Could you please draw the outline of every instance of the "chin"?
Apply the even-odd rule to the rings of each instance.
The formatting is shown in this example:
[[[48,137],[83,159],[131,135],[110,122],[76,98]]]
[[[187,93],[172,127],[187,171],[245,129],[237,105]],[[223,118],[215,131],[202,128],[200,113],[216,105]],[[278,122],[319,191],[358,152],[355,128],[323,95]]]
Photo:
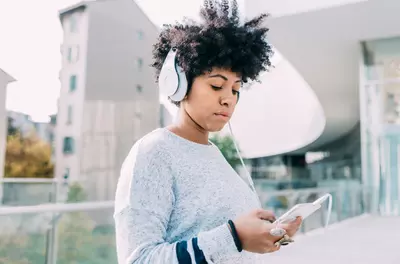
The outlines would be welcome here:
[[[207,131],[210,132],[218,132],[222,130],[224,128],[225,124],[221,125],[214,125],[207,127]]]

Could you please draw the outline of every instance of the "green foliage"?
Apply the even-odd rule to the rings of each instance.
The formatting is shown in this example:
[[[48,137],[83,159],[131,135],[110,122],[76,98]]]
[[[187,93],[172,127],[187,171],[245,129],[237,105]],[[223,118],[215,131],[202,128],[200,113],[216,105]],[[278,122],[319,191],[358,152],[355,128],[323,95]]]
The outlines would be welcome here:
[[[76,212],[65,214],[60,221],[58,226],[59,240],[58,263],[63,264],[90,264],[115,263],[116,261],[114,240],[115,241],[113,233],[95,232],[99,229],[92,217],[99,217],[99,212],[94,211],[93,213],[81,212]],[[76,202],[81,202],[85,201],[87,196],[82,186],[77,183],[73,183],[70,187],[67,198],[67,203]]]
[[[87,245],[91,245],[93,242],[92,234],[95,224],[89,216],[84,212],[72,212],[63,215],[58,225],[59,239],[59,249],[58,253],[59,263],[84,263],[90,260],[91,256],[91,252],[87,252],[82,249]],[[82,186],[77,183],[75,183],[70,186],[67,197],[67,203],[76,202],[81,202],[85,200],[86,195]]]
[[[81,202],[85,201],[87,197],[83,187],[78,183],[72,183],[69,189],[67,197],[67,203],[80,202]]]
[[[23,258],[21,260],[20,248],[24,248],[28,243],[28,237],[24,235],[20,234],[2,234],[0,238],[0,263],[23,264],[27,264],[29,263],[27,259]]]
[[[230,136],[221,136],[217,134],[216,134],[209,138],[220,150],[223,155],[229,164],[236,170],[237,166],[241,163],[237,152],[234,144],[235,144],[233,140]]]
[[[52,152],[51,147],[48,143],[40,140],[34,133],[27,137],[22,137],[18,131],[16,134],[9,135],[7,138],[7,143],[6,147],[5,160],[4,176],[12,178],[53,178],[54,172],[54,165],[51,161],[51,154]]]
[[[113,226],[108,224],[104,225],[99,225],[94,219],[108,218],[105,211],[95,211],[89,212],[80,212],[64,213],[59,220],[57,232],[58,244],[57,264],[102,264],[117,263],[114,230]],[[46,253],[45,233],[27,233],[21,229],[16,233],[12,232],[8,234],[0,232],[0,263],[15,264],[45,263],[45,251]],[[68,194],[67,202],[81,202],[86,200],[86,194],[83,187],[76,183],[70,186]]]

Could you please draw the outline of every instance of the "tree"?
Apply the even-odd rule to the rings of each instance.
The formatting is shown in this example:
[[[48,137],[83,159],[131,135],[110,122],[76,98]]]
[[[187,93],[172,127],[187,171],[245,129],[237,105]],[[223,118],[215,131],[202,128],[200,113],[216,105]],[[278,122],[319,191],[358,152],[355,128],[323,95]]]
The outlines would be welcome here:
[[[67,203],[71,203],[84,202],[87,198],[87,196],[85,192],[83,187],[78,183],[72,183],[69,188],[68,194],[67,197]]]
[[[7,124],[8,122],[7,130],[8,128],[7,133],[7,135],[17,135],[15,134],[19,133],[19,129],[15,127],[13,123],[14,121],[15,120],[11,117],[7,117]]]
[[[7,141],[5,159],[5,169],[4,173],[5,177],[20,178],[52,178],[54,174],[54,165],[51,161],[51,156],[52,150],[50,144],[41,140],[34,134],[32,134],[26,137],[22,137],[21,134],[17,132],[16,134],[7,136]]]
[[[230,136],[221,136],[217,134],[214,134],[210,139],[220,150],[223,155],[229,164],[235,169],[241,162],[238,155],[237,151],[235,147],[235,144],[233,140]]]

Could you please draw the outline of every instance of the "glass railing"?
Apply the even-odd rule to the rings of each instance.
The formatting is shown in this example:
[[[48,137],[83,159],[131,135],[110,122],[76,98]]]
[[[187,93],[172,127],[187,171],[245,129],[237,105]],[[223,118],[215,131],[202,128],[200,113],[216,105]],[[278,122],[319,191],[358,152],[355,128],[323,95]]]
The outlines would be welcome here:
[[[4,207],[0,208],[0,264],[69,264],[73,263],[86,264],[103,264],[117,263],[116,257],[114,227],[112,218],[113,208],[113,201],[105,202],[66,204],[47,204],[35,206]]]
[[[72,212],[63,214],[58,224],[57,233],[58,242],[56,255],[58,264],[82,263],[89,264],[103,264],[117,263],[114,229],[111,210],[96,210],[98,211],[86,212]]]
[[[109,187],[104,179],[105,178],[96,177],[97,182],[81,181],[79,182],[63,180],[37,178],[6,178],[0,179],[0,206],[22,206],[37,205],[47,203],[53,203],[57,202],[62,203],[89,202],[109,200],[114,198],[115,187]],[[108,186],[108,190],[106,193],[106,190]]]
[[[4,178],[0,180],[0,195],[0,205],[7,206],[20,206],[35,205],[39,204],[52,202],[56,188],[56,182],[54,179],[30,178]]]
[[[345,220],[354,217],[373,212],[373,201],[374,193],[371,189],[361,186],[349,188],[312,188],[292,190],[271,191],[263,191],[261,186],[256,186],[263,208],[274,211],[277,216],[284,214],[288,210],[296,204],[301,203],[312,202],[327,193],[332,194],[332,207],[331,214],[329,218],[329,224],[331,224]],[[329,204],[327,200],[322,206],[322,208],[303,221],[301,232],[305,232],[324,227],[327,221],[328,209]]]
[[[69,264],[73,263],[86,264],[110,264],[117,263],[114,228],[112,215],[113,211],[113,200],[104,202],[82,202],[63,204],[45,204],[33,206],[20,206],[0,207],[0,264]],[[333,197],[332,215],[329,223],[333,223],[371,212],[371,193],[368,189],[359,187],[350,189],[336,188],[319,188],[298,190],[270,191],[259,190],[259,195],[264,208],[272,210],[279,216],[297,203],[310,202],[329,192]],[[324,226],[326,219],[328,203],[324,203],[323,208],[305,220],[302,226],[301,232],[308,232]]]
[[[33,213],[29,214],[9,215],[0,215],[0,264],[15,264],[46,263],[45,253],[46,251],[46,229],[50,219],[49,215],[38,213]]]

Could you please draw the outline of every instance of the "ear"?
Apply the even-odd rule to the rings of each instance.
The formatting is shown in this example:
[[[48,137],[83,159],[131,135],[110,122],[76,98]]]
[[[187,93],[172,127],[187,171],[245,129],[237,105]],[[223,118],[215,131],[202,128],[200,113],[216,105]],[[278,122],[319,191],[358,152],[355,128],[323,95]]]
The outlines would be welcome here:
[[[182,101],[186,101],[188,98],[188,94],[186,94],[182,100]]]

